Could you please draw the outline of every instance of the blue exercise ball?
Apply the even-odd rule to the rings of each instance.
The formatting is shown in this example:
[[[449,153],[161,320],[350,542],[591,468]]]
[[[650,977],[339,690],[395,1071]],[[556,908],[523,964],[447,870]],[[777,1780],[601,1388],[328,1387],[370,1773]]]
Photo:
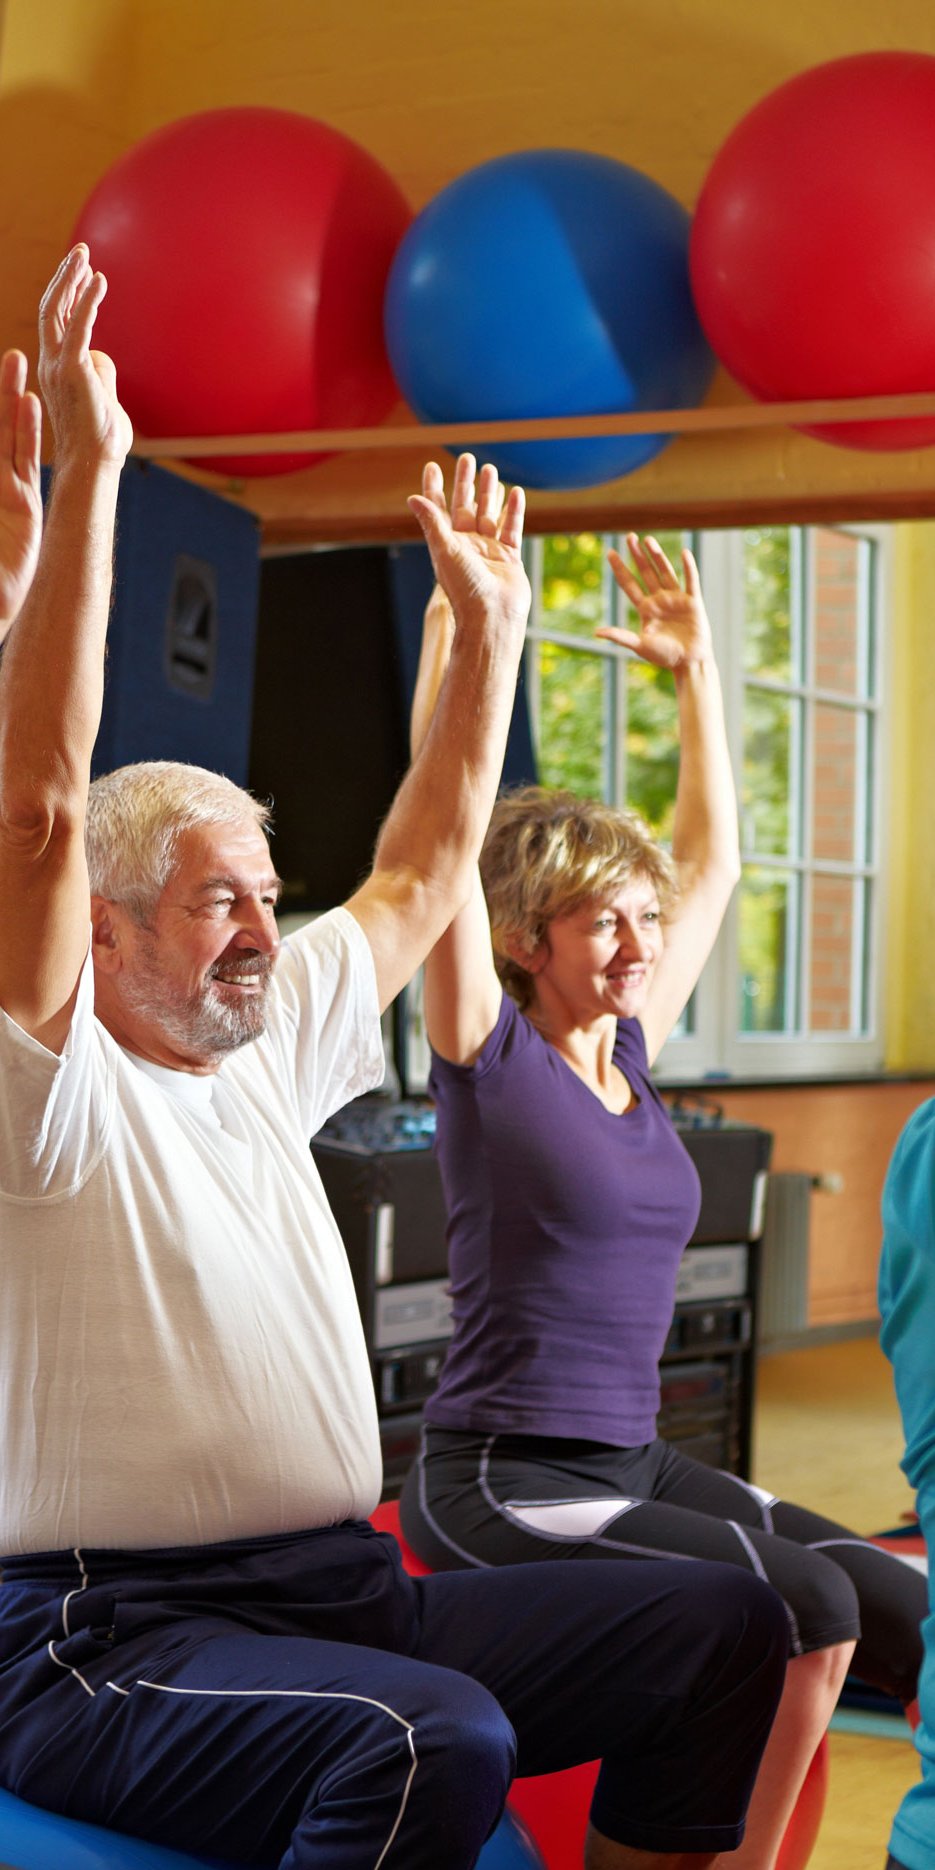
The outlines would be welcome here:
[[[236,1870],[236,1866],[212,1856],[184,1854],[140,1839],[40,1809],[0,1789],[0,1870],[77,1870]],[[522,1826],[507,1812],[481,1853],[478,1870],[543,1870],[542,1860]]]
[[[695,313],[688,276],[689,213],[657,183],[619,160],[570,149],[524,151],[495,159],[461,175],[427,205],[404,236],[390,271],[385,302],[386,347],[401,391],[422,421],[499,420],[694,406],[705,396],[715,364]],[[672,437],[658,434],[480,446],[505,477],[536,488],[591,486],[630,472],[657,454]]]
[[[120,1870],[235,1870],[212,1856],[182,1854],[153,1843],[38,1808],[0,1790],[0,1870]]]
[[[495,1831],[482,1850],[477,1862],[477,1870],[545,1870],[544,1861],[524,1825],[507,1809]]]

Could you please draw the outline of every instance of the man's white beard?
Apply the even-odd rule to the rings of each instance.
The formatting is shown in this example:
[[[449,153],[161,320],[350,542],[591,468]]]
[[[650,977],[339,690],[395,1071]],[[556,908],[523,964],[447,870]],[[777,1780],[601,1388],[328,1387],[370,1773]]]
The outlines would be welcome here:
[[[209,981],[200,992],[187,996],[170,987],[159,960],[156,940],[141,934],[134,966],[123,973],[122,996],[125,1006],[192,1057],[220,1057],[258,1038],[265,1029],[268,991],[274,966],[267,956],[256,954],[244,958],[241,967],[254,972],[262,987],[233,1003],[223,1000]]]

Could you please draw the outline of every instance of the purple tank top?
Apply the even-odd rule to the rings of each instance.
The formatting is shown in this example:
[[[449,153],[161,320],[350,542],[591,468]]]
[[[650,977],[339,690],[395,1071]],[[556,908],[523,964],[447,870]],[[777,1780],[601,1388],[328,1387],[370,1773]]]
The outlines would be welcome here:
[[[640,1446],[653,1439],[659,1400],[658,1364],[672,1316],[677,1267],[701,1207],[699,1179],[649,1075],[642,1027],[637,1020],[619,1020],[614,1057],[639,1102],[622,1116],[611,1114],[505,994],[497,1023],[475,1063],[456,1066],[433,1055],[430,1088],[437,1106],[436,1148],[448,1213],[449,1258],[455,1329],[437,1390],[424,1408],[426,1420],[441,1427],[597,1440],[617,1446]]]

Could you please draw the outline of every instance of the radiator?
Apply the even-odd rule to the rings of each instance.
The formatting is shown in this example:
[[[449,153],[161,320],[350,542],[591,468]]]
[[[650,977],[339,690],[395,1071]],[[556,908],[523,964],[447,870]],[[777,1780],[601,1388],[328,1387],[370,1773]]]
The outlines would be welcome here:
[[[758,1335],[761,1344],[806,1332],[808,1325],[808,1287],[812,1175],[802,1172],[778,1172],[769,1175],[761,1256]]]

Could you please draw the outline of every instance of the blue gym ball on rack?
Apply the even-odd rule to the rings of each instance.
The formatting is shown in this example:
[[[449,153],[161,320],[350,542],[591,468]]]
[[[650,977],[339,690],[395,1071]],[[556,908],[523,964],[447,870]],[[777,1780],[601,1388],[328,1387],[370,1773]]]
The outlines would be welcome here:
[[[713,376],[714,360],[695,313],[688,273],[689,214],[653,179],[617,160],[570,149],[543,149],[496,158],[458,177],[424,208],[403,238],[390,271],[385,302],[386,345],[401,390],[420,419],[428,423],[585,415],[696,406]],[[538,488],[591,486],[626,474],[658,454],[672,436],[658,434],[479,445],[506,478]]]

